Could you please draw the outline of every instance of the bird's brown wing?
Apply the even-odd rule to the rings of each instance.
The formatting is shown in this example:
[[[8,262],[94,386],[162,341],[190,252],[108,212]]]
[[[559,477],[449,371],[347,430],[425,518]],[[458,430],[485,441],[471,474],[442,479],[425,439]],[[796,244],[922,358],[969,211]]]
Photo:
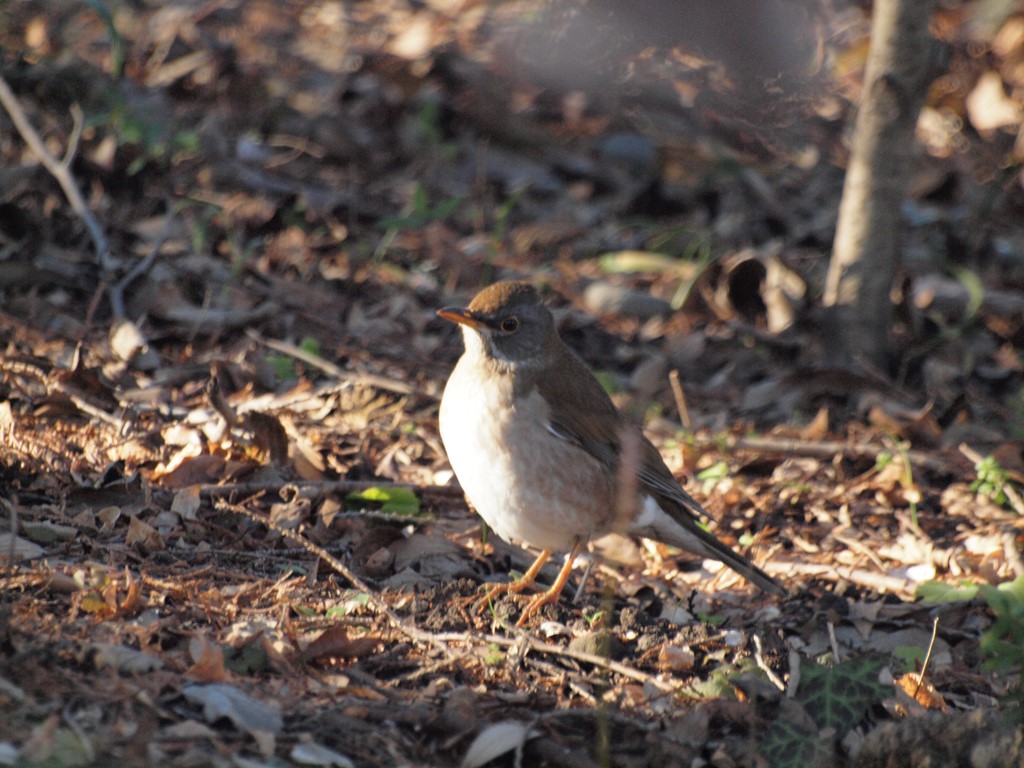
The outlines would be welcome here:
[[[549,428],[553,434],[579,447],[600,461],[613,471],[618,468],[621,440],[625,425],[625,419],[594,376],[576,356],[566,348],[566,370],[555,388],[551,379],[538,380],[537,385],[540,393],[547,402],[552,404]],[[654,445],[641,435],[641,452],[637,476],[642,488],[660,500],[667,499],[695,520],[707,513],[702,506],[680,487]],[[564,407],[557,406],[560,400]]]
[[[571,407],[553,407],[548,427],[552,434],[580,448],[606,465],[610,472],[618,472],[621,441],[625,420],[598,382],[580,360],[570,353],[567,375],[561,379],[557,391],[551,386],[552,382],[543,380],[537,382],[540,393],[549,403],[556,403],[559,397],[571,398]],[[645,437],[641,436],[641,452],[637,475],[641,490],[654,497],[658,504],[688,535],[687,540],[700,547],[687,546],[680,540],[680,546],[719,560],[764,590],[775,594],[784,595],[786,591],[768,575],[720,541],[699,524],[700,516],[709,517],[707,511],[678,484],[655,446]],[[671,538],[671,532],[663,532],[666,539]]]
[[[565,346],[564,365],[557,382],[551,378],[540,378],[536,383],[539,393],[551,407],[550,429],[555,435],[578,446],[611,468],[617,466],[622,416],[592,373],[569,348]]]

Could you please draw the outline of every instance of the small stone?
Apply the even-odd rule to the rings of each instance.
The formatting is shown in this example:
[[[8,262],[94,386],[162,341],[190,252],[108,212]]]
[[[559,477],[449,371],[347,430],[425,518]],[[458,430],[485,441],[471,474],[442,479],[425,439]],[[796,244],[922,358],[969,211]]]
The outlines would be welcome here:
[[[620,658],[625,650],[621,644],[607,632],[600,631],[582,634],[572,639],[569,644],[569,649],[578,652],[586,653],[607,658]]]
[[[587,286],[583,294],[584,304],[589,311],[596,314],[615,314],[645,320],[660,314],[668,314],[671,310],[671,306],[668,302],[641,291],[634,290],[626,287],[598,281]]]

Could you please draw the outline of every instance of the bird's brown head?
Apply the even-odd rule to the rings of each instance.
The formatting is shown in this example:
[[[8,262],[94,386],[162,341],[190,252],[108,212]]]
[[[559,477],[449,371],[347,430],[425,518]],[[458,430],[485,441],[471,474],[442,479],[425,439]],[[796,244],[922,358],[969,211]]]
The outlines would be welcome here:
[[[475,339],[479,339],[479,350],[488,358],[509,366],[529,365],[542,365],[546,363],[548,354],[559,342],[551,313],[544,305],[537,291],[531,284],[515,281],[501,281],[481,290],[465,308],[445,308],[436,312],[441,318],[462,325],[468,353],[474,350]]]

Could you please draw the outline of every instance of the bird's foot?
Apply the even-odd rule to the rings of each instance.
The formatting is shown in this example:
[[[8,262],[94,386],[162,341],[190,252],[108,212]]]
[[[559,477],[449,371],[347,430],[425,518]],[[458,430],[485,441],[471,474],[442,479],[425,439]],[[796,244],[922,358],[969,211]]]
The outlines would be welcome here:
[[[488,591],[479,601],[476,609],[482,613],[493,608],[495,599],[500,595],[505,594],[512,595],[533,587],[537,576],[550,555],[549,550],[543,550],[531,566],[521,577],[510,582],[493,586]]]
[[[534,579],[524,577],[510,582],[496,585],[490,588],[485,595],[477,600],[476,608],[478,612],[482,613],[492,608],[497,598],[504,594],[513,595],[533,587],[534,583]]]
[[[552,588],[534,596],[531,599],[523,610],[519,619],[516,624],[517,627],[522,627],[540,611],[545,605],[557,603],[562,589],[554,586]]]

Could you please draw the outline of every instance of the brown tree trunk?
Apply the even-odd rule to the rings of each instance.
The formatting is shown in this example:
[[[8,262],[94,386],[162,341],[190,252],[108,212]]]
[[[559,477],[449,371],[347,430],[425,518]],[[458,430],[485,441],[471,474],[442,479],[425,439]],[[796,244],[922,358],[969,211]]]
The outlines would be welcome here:
[[[938,44],[928,31],[935,0],[875,0],[870,45],[862,100],[855,125],[854,145],[845,180],[833,250],[825,287],[826,329],[833,364],[866,363],[886,369],[889,359],[889,335],[892,318],[890,292],[900,255],[901,207],[905,193],[918,116],[928,87],[937,70]]]

